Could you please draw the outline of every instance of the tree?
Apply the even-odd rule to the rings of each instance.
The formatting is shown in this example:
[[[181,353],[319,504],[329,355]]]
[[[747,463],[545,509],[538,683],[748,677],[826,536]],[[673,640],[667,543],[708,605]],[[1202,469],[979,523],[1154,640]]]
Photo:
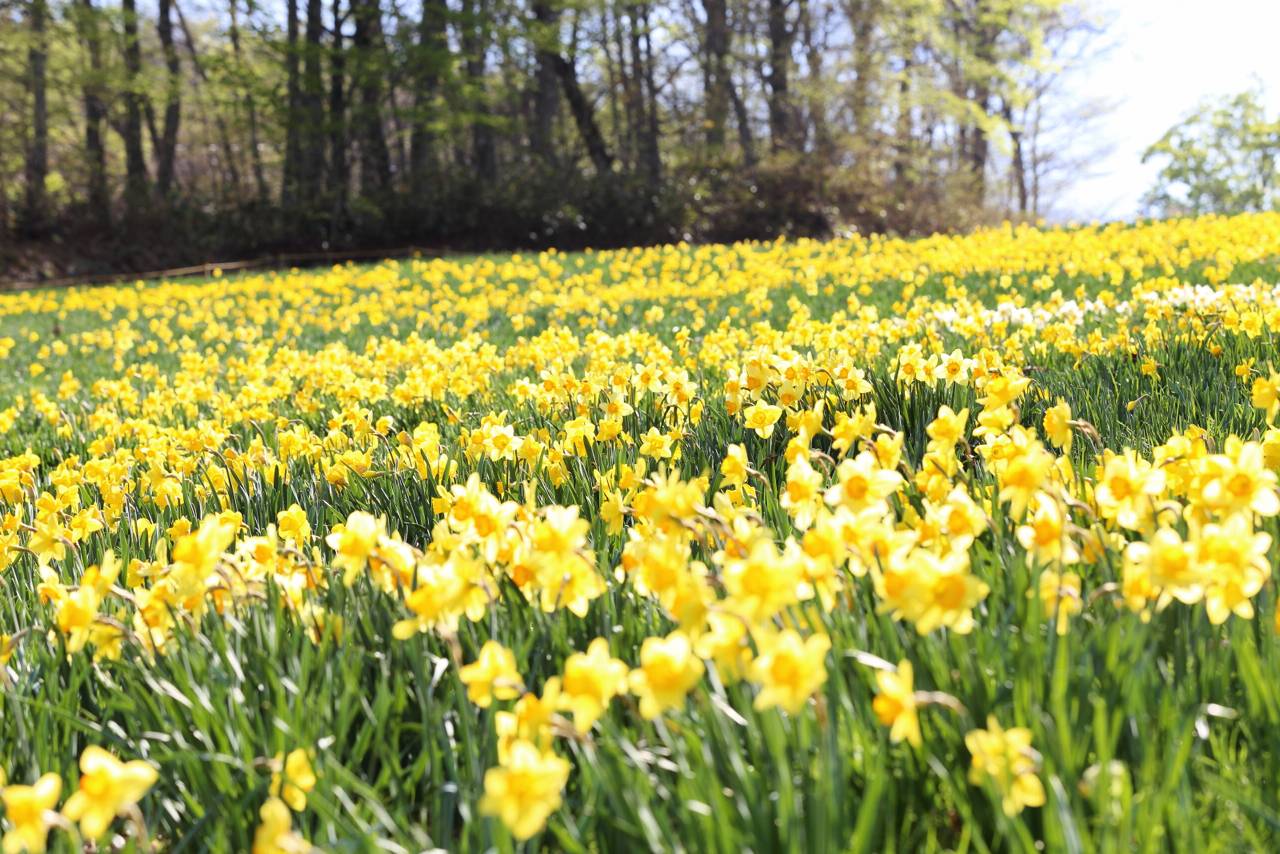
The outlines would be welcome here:
[[[385,126],[382,114],[383,84],[387,69],[387,56],[383,30],[380,0],[353,0],[352,9],[355,25],[353,41],[357,61],[353,72],[356,101],[353,117],[353,127],[360,153],[360,195],[369,200],[384,201],[391,188],[391,166]]]
[[[298,0],[286,0],[286,41],[284,51],[284,61],[286,81],[285,110],[285,147],[282,171],[281,194],[281,206],[287,209],[294,207],[299,200],[302,169],[301,124],[301,98]]]
[[[326,136],[325,131],[325,98],[322,66],[325,50],[322,44],[324,10],[322,0],[307,0],[301,77],[299,96],[299,135],[300,157],[299,182],[301,202],[312,206],[322,190],[326,166],[325,159]]]
[[[158,34],[162,49],[167,73],[165,87],[165,107],[162,136],[157,147],[157,189],[161,197],[169,197],[172,190],[181,110],[181,67],[173,36],[173,0],[159,0]]]
[[[31,95],[31,129],[26,158],[26,191],[22,229],[29,235],[40,235],[47,226],[46,184],[48,176],[48,134],[47,69],[48,49],[47,26],[48,11],[47,0],[30,0],[28,14],[31,37],[29,53],[29,84]]]
[[[768,89],[768,108],[771,145],[775,151],[792,149],[795,145],[795,136],[790,87],[790,70],[795,32],[794,25],[789,21],[788,12],[793,0],[767,0],[768,69],[765,78]]]
[[[530,38],[535,48],[536,64],[534,84],[533,113],[530,125],[530,146],[533,153],[544,165],[553,166],[555,157],[553,142],[554,123],[559,107],[559,82],[556,69],[556,60],[560,47],[560,11],[552,0],[531,0],[533,21],[530,26]]]
[[[342,10],[342,0],[332,0],[332,43],[330,47],[330,78],[328,116],[329,146],[329,169],[327,178],[328,190],[334,212],[333,219],[338,222],[345,216],[350,180],[350,163],[348,150],[346,72],[346,57],[343,30],[345,16]]]
[[[87,164],[87,194],[91,221],[99,225],[108,225],[110,220],[110,200],[107,179],[106,151],[103,130],[106,113],[103,92],[105,80],[99,11],[93,6],[93,0],[76,0],[75,23],[81,44],[88,57],[88,71],[82,84],[82,95],[85,124],[85,153]]]
[[[247,127],[249,154],[253,174],[257,203],[266,204],[269,195],[265,167],[263,161],[256,98],[251,84],[244,80],[245,60],[240,36],[239,13],[239,0],[229,0],[229,28],[228,35],[232,52],[233,81],[230,88],[243,102]],[[203,76],[200,66],[196,63],[194,45],[188,32],[188,45],[198,72]]]
[[[1155,184],[1142,200],[1148,211],[1163,216],[1194,215],[1211,212],[1226,213],[1269,210],[1280,207],[1280,117],[1268,118],[1262,102],[1262,92],[1256,88],[1237,94],[1218,106],[1202,104],[1146,150],[1142,162],[1162,162]]]
[[[488,87],[487,58],[489,51],[489,38],[492,27],[487,13],[490,0],[462,0],[459,18],[460,38],[467,83],[467,100],[471,115],[471,167],[481,183],[490,184],[497,176],[497,161],[494,119],[491,108],[491,97]]]
[[[434,184],[438,178],[439,143],[438,125],[442,83],[452,61],[448,43],[448,7],[445,0],[423,0],[412,64],[415,73],[414,112],[412,117],[410,147],[411,191],[415,201],[419,203],[435,190]]]
[[[729,75],[729,53],[731,48],[727,0],[703,0],[705,20],[704,29],[704,77],[706,136],[707,145],[713,154],[719,155],[725,141],[725,129],[728,119],[732,81]]]
[[[1094,38],[1082,21],[1085,0],[429,0],[211,0],[0,0],[0,141],[0,227],[22,224],[33,240],[74,226],[78,239],[61,245],[109,244],[126,263],[154,264],[328,246],[369,248],[410,243],[485,246],[550,243],[565,246],[826,233],[836,228],[910,233],[1036,216],[1073,169],[1070,100],[1061,69],[1087,60]],[[167,227],[164,241],[146,240],[159,221]]]

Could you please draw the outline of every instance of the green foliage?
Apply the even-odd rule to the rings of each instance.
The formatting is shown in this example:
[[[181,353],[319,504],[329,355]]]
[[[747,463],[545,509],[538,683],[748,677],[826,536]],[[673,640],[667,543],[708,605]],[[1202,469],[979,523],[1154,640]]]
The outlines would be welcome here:
[[[1168,131],[1143,154],[1143,162],[1162,163],[1156,183],[1144,198],[1144,203],[1155,215],[1168,216],[1266,211],[1280,206],[1280,116],[1268,118],[1259,88],[1238,94],[1218,105],[1204,104]]]

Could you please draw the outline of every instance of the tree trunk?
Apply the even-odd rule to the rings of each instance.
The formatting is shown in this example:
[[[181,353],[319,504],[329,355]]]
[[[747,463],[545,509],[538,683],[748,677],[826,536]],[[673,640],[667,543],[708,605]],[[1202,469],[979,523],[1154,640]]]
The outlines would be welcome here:
[[[1029,199],[1030,211],[1038,216],[1041,211],[1041,190],[1042,160],[1039,147],[1042,136],[1042,107],[1038,98],[1032,109],[1032,120],[1030,130],[1029,160],[1030,166],[1030,178]]]
[[[237,159],[234,155],[226,123],[220,111],[214,110],[214,121],[222,154],[222,159],[226,166],[230,195],[236,198],[240,185],[240,177]],[[209,84],[208,76],[201,61],[194,34],[188,25],[178,0],[171,0],[185,41],[192,67],[201,83],[205,85]],[[251,129],[255,139],[257,134]]]
[[[913,129],[910,79],[914,66],[914,59],[909,54],[904,57],[898,94],[898,113],[894,144],[893,176],[895,188],[899,201],[903,201],[908,191],[911,178],[908,161],[913,143]],[[910,51],[912,47],[908,46],[906,50]]]
[[[834,142],[828,121],[828,89],[823,74],[824,47],[817,39],[813,8],[810,0],[800,0],[800,32],[807,65],[808,79],[807,83],[809,122],[812,128],[813,146],[820,177],[824,175],[826,169],[834,160]]]
[[[787,21],[788,0],[768,0],[767,12],[768,48],[769,69],[766,80],[769,89],[768,99],[771,145],[775,151],[788,150],[793,147],[793,118],[790,100],[789,74],[794,31]]]
[[[347,130],[346,57],[342,27],[343,20],[341,8],[342,0],[332,0],[333,38],[330,57],[329,119],[329,159],[328,188],[334,211],[333,220],[340,220],[345,213],[350,183]]]
[[[101,93],[103,84],[103,67],[101,37],[98,14],[91,0],[78,0],[77,28],[81,42],[89,58],[89,74],[82,86],[83,107],[85,118],[85,145],[88,170],[88,201],[91,218],[100,225],[110,224],[110,201],[107,183],[105,144],[103,137],[103,125],[106,113]]]
[[[286,0],[286,52],[285,56],[286,78],[286,137],[281,190],[281,203],[284,208],[291,208],[297,203],[301,168],[301,152],[299,126],[300,94],[298,0]]]
[[[705,23],[704,71],[706,138],[707,147],[714,156],[723,148],[725,141],[725,127],[728,121],[732,85],[729,66],[730,35],[727,13],[727,0],[703,0]]]
[[[729,91],[735,116],[738,133],[739,145],[742,150],[744,163],[748,167],[754,167],[758,160],[755,146],[754,135],[747,109],[735,86],[731,83]]]
[[[360,191],[362,196],[372,199],[384,199],[391,189],[390,154],[383,125],[381,108],[382,94],[382,76],[385,71],[386,59],[379,0],[356,0],[352,6],[355,18],[353,46],[357,67],[355,78],[357,101],[355,128],[360,150]]]
[[[618,133],[620,140],[621,158],[626,169],[631,172],[636,166],[639,159],[638,151],[639,129],[642,120],[638,81],[639,76],[634,60],[628,66],[627,35],[626,19],[619,8],[614,7],[614,26],[619,74],[619,81],[623,97],[624,127],[619,128]]]
[[[250,159],[258,201],[265,202],[269,193],[261,154],[256,100],[252,90],[246,88],[243,94],[250,138]],[[243,59],[238,20],[238,0],[230,0],[230,39],[237,70],[243,69]]]
[[[975,203],[979,205],[984,203],[986,192],[986,170],[989,154],[989,139],[986,126],[976,122],[969,130],[969,147],[968,166],[971,176]],[[989,112],[990,93],[987,87],[984,85],[977,88],[973,100],[985,116]]]
[[[140,89],[141,57],[136,0],[122,0],[124,39],[124,55],[126,90],[125,97],[126,115],[122,133],[126,158],[126,174],[125,197],[127,216],[131,222],[136,222],[145,210],[149,194],[148,177],[142,137],[143,113],[143,99]]]
[[[173,39],[172,0],[159,0],[158,32],[166,67],[165,107],[162,136],[157,154],[157,189],[162,198],[168,198],[172,190],[181,108],[181,71],[178,54]]]
[[[436,159],[436,134],[433,124],[436,115],[441,78],[450,61],[447,36],[447,6],[445,0],[424,0],[419,25],[414,112],[410,143],[411,190],[415,199],[419,204],[429,195],[438,177]]]
[[[28,84],[31,97],[31,129],[25,164],[25,201],[22,219],[22,230],[29,236],[40,236],[48,226],[47,198],[45,188],[48,171],[47,38],[47,22],[48,10],[46,0],[31,0],[29,8],[29,23],[32,41],[28,54]]]
[[[488,45],[487,9],[484,0],[463,0],[461,20],[462,29],[461,44],[465,57],[465,71],[470,90],[472,121],[472,167],[482,183],[492,183],[497,174],[496,153],[496,144],[491,123],[491,111],[485,78],[486,56]]]
[[[534,94],[534,112],[530,129],[530,147],[536,158],[544,164],[553,165],[555,158],[552,136],[555,118],[559,108],[559,82],[555,59],[560,51],[560,11],[553,4],[554,0],[533,0],[534,25],[532,32],[537,60]]]
[[[1018,201],[1018,213],[1025,217],[1028,212],[1029,202],[1025,159],[1023,150],[1021,125],[1015,124],[1012,107],[1006,100],[1003,105],[1003,117],[1008,127],[1012,149],[1011,156],[1014,186]]]
[[[871,100],[878,68],[874,40],[880,9],[880,0],[862,0],[847,7],[853,39],[854,61],[854,78],[851,89],[852,140],[854,164],[853,171],[865,197],[870,195],[877,178],[874,172],[874,165],[879,146],[875,112]]]
[[[876,58],[872,41],[876,24],[876,6],[874,0],[850,4],[849,14],[853,38],[854,60],[854,79],[851,90],[851,109],[855,139],[866,141],[870,138],[873,126],[871,111],[871,95]]]
[[[989,116],[991,108],[995,54],[995,45],[1001,34],[1000,16],[988,3],[979,0],[973,12],[975,19],[969,28],[973,39],[973,54],[975,58],[976,77],[973,87],[972,101],[978,108],[984,117]],[[986,169],[989,157],[990,145],[987,122],[977,122],[970,127],[969,138],[968,166],[972,179],[975,204],[980,206],[985,203],[986,191]]]
[[[629,160],[627,129],[630,125],[629,104],[627,97],[625,59],[622,53],[621,38],[616,31],[612,9],[606,5],[601,11],[600,42],[605,65],[609,116],[611,126],[618,145],[618,156],[625,165]],[[575,85],[576,81],[576,63],[570,62],[571,68],[575,70]]]
[[[300,200],[310,207],[319,197],[325,173],[325,140],[324,87],[321,65],[323,50],[321,39],[324,31],[322,0],[307,0],[307,7],[300,90],[300,126],[298,132],[300,153],[299,186],[298,191]]]
[[[656,104],[653,88],[653,75],[650,50],[646,45],[647,31],[647,9],[643,4],[633,3],[628,7],[632,96],[635,105],[633,115],[635,126],[633,130],[636,141],[636,152],[638,165],[651,192],[655,192],[660,181],[660,162],[658,150]]]
[[[593,109],[582,91],[577,79],[574,66],[562,56],[556,55],[554,59],[554,67],[559,77],[565,97],[589,156],[597,173],[604,176],[612,171],[613,158],[608,151],[603,137],[596,122]]]
[[[643,56],[644,80],[648,102],[646,113],[646,124],[643,149],[646,170],[651,192],[657,194],[662,179],[659,141],[660,137],[658,104],[652,41],[652,28],[650,24],[650,6],[644,3],[641,7],[641,19],[643,26]]]

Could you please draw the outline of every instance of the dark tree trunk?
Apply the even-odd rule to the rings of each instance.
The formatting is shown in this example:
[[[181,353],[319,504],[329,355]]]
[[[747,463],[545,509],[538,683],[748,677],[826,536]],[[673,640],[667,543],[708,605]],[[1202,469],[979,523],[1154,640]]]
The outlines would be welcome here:
[[[26,234],[33,237],[42,235],[47,228],[49,215],[45,188],[48,170],[47,46],[47,22],[48,10],[46,0],[31,0],[29,8],[29,23],[32,41],[28,54],[28,85],[31,97],[31,127],[25,162],[25,198],[21,227]]]
[[[641,48],[641,39],[637,7],[633,3],[627,7],[628,38],[630,51],[630,69],[629,82],[631,87],[630,98],[632,102],[632,133],[634,152],[637,166],[643,170],[646,158],[644,140],[646,121],[643,76],[643,60]]]
[[[286,137],[282,179],[281,198],[282,208],[292,208],[298,200],[301,169],[301,153],[299,124],[300,102],[300,82],[298,0],[286,0]]]
[[[379,0],[357,0],[352,6],[355,19],[353,46],[357,66],[355,78],[357,101],[355,116],[355,129],[360,151],[360,192],[365,198],[382,199],[389,193],[391,186],[390,154],[383,125],[381,106],[383,90],[382,79],[386,59]]]
[[[145,210],[149,193],[149,182],[143,144],[142,130],[143,120],[143,98],[140,91],[141,55],[136,0],[122,0],[124,39],[124,55],[126,90],[125,95],[126,115],[122,134],[125,148],[126,170],[125,198],[127,215],[131,222],[136,222]]]
[[[1023,149],[1022,139],[1023,135],[1021,126],[1015,123],[1012,106],[1006,101],[1003,105],[1003,116],[1009,131],[1012,149],[1011,155],[1014,186],[1018,202],[1018,213],[1023,216],[1027,216],[1029,204],[1025,156]]]
[[[324,85],[321,66],[323,51],[321,40],[324,30],[322,0],[307,0],[307,7],[300,90],[300,126],[298,131],[300,152],[299,197],[304,204],[311,205],[319,196],[325,173],[325,143]]]
[[[851,111],[855,161],[854,169],[859,181],[869,185],[874,179],[872,165],[877,146],[875,122],[872,100],[873,77],[877,70],[875,46],[873,42],[879,9],[879,0],[863,0],[849,5],[850,24],[853,36],[854,66],[854,78],[851,90]]]
[[[597,173],[603,175],[610,173],[612,169],[613,158],[608,151],[607,146],[596,122],[593,109],[582,91],[578,82],[574,66],[564,57],[557,55],[554,59],[557,73],[567,102],[590,158]]]
[[[755,145],[754,135],[747,109],[735,86],[731,83],[729,91],[735,116],[738,133],[739,145],[742,150],[744,164],[749,167],[755,166],[758,160]]]
[[[618,64],[613,52],[612,29],[610,25],[611,17],[609,9],[601,9],[599,41],[604,64],[608,115],[612,127],[616,135],[621,135],[619,129],[624,127],[619,95],[620,90]],[[576,84],[576,58],[569,60]]]
[[[706,138],[708,148],[714,153],[721,149],[725,142],[725,131],[730,107],[732,83],[729,66],[730,34],[727,12],[727,0],[703,0],[705,19],[705,48],[704,71]]]
[[[650,191],[655,193],[661,177],[658,144],[657,107],[654,89],[651,50],[647,43],[647,6],[634,2],[628,8],[631,63],[631,74],[632,98],[634,102],[633,118],[635,125],[633,132],[636,142],[636,152],[639,168]]]
[[[266,202],[269,193],[265,173],[260,147],[259,127],[255,96],[251,89],[245,89],[244,98],[250,141],[250,158],[257,198],[261,202]],[[230,39],[234,57],[238,68],[243,68],[243,60],[238,19],[238,0],[230,0]]]
[[[628,42],[626,20],[620,9],[614,8],[614,30],[620,86],[622,93],[624,124],[617,129],[620,141],[621,159],[627,171],[635,169],[638,159],[638,148],[639,128],[642,120],[638,81],[639,77],[633,58],[629,66],[627,46]]]
[[[834,143],[828,121],[827,86],[823,76],[823,45],[818,42],[809,0],[800,0],[800,32],[808,69],[808,91],[809,123],[812,128],[813,145],[820,177],[825,174],[825,168],[832,162],[834,155]]]
[[[768,56],[769,67],[766,81],[769,90],[767,99],[769,116],[771,145],[775,151],[790,150],[794,145],[793,114],[790,98],[789,78],[794,31],[786,19],[790,0],[768,0],[767,10]]]
[[[642,150],[645,158],[645,167],[651,191],[656,194],[661,184],[662,177],[659,141],[660,137],[657,94],[649,12],[649,5],[642,5],[644,80],[648,102],[646,113],[646,124]]]
[[[620,22],[611,6],[606,5],[602,10],[600,39],[607,71],[607,88],[610,123],[616,140],[617,158],[625,167],[631,163],[629,129],[633,126],[630,113],[631,107]]]
[[[980,205],[984,203],[986,192],[986,170],[989,154],[989,140],[986,128],[983,124],[975,123],[969,130],[968,166],[971,176],[975,203]],[[984,115],[988,113],[990,104],[990,94],[985,85],[977,88],[973,100]]]
[[[333,38],[330,56],[329,121],[329,158],[328,189],[334,209],[334,220],[340,220],[345,213],[350,183],[347,130],[346,59],[343,30],[342,0],[332,0]]]
[[[82,87],[83,108],[85,117],[85,145],[88,170],[88,201],[91,218],[102,226],[110,223],[110,201],[107,183],[105,146],[103,128],[106,112],[102,96],[103,70],[101,35],[98,13],[91,0],[78,0],[79,6],[76,19],[79,37],[89,59],[89,74]]]
[[[908,161],[912,147],[913,125],[910,98],[910,79],[914,66],[913,58],[909,55],[904,58],[901,80],[899,84],[897,128],[895,133],[893,171],[894,184],[900,201],[907,195],[911,178]]]
[[[969,41],[973,52],[975,73],[967,79],[970,100],[984,117],[990,115],[992,95],[995,44],[1001,33],[1000,19],[1001,13],[984,0],[978,0],[970,12],[971,17],[960,20],[961,42]],[[982,206],[986,200],[986,170],[991,150],[986,122],[974,122],[967,129],[967,148],[961,148],[971,179],[975,205]]]
[[[424,0],[419,25],[416,89],[410,141],[410,153],[411,189],[416,201],[420,204],[432,191],[432,187],[438,178],[436,145],[436,133],[433,125],[437,111],[441,77],[449,62],[447,34],[447,6],[445,0]]]
[[[166,67],[165,107],[162,135],[157,153],[157,188],[161,197],[167,198],[171,194],[174,178],[176,152],[181,110],[181,71],[178,54],[173,40],[172,0],[159,0],[158,32]]]
[[[496,146],[491,119],[491,110],[485,79],[486,57],[488,46],[488,28],[486,24],[487,9],[484,0],[464,0],[462,7],[461,36],[461,45],[465,58],[465,70],[470,89],[472,121],[472,165],[479,180],[484,184],[492,183],[497,177]]]
[[[537,61],[534,92],[534,110],[530,130],[530,148],[539,161],[550,164],[554,162],[554,151],[552,137],[555,117],[559,107],[559,82],[556,67],[556,57],[559,53],[559,10],[552,5],[553,0],[533,0],[534,25],[532,31]]]

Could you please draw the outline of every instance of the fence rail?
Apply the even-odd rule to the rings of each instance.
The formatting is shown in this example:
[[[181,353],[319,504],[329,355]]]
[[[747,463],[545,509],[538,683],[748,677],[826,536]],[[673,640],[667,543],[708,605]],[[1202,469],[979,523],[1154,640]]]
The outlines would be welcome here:
[[[197,276],[211,277],[215,271],[225,272],[276,267],[284,267],[369,259],[395,259],[413,257],[440,257],[446,251],[419,247],[407,247],[398,249],[383,249],[280,254],[239,261],[213,262],[165,270],[66,277],[33,281],[0,279],[0,292],[76,286],[93,286],[152,279],[166,279]]]

